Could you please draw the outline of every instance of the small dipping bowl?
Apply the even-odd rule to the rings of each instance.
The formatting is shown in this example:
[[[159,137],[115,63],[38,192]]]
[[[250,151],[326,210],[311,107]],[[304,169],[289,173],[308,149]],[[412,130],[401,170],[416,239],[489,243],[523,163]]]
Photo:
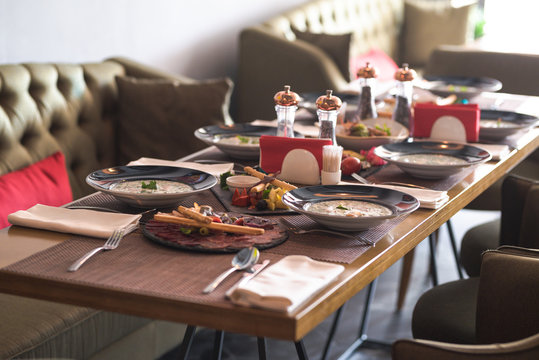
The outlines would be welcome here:
[[[234,192],[236,188],[240,191],[244,188],[249,188],[251,187],[260,181],[261,180],[253,176],[241,175],[233,175],[235,176],[231,176],[226,179],[226,183],[231,191]]]

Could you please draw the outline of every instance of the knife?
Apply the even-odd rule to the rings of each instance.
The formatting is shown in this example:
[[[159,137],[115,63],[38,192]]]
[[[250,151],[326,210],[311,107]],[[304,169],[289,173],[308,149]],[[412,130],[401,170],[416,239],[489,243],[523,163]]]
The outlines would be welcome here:
[[[226,292],[226,296],[229,297],[232,292],[237,288],[245,284],[256,276],[270,263],[270,259],[266,259],[258,266],[254,272],[247,275],[244,275],[242,279],[241,279]]]

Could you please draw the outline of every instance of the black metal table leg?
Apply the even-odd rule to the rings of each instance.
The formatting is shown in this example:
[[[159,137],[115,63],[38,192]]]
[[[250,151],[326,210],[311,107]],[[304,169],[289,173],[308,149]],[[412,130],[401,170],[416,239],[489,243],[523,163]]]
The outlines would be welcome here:
[[[196,326],[188,325],[185,332],[184,337],[181,344],[180,349],[179,359],[181,360],[185,360],[187,359],[194,336],[194,334],[196,330]]]
[[[303,341],[301,340],[296,342],[295,341],[295,345],[299,360],[308,360],[308,358]]]
[[[436,261],[435,250],[435,241],[433,236],[431,233],[428,238],[429,242],[430,252],[431,273],[433,285],[434,286],[438,285],[438,278]]]
[[[460,261],[458,251],[454,234],[451,222],[449,219],[446,223],[450,240],[457,268],[457,271],[460,279],[463,279],[463,273],[460,265]]]
[[[221,330],[216,330],[215,332],[214,345],[214,351],[213,358],[216,360],[220,360],[222,355],[222,351],[224,336],[224,332]]]
[[[258,337],[257,340],[258,348],[259,360],[265,360],[267,359],[266,350],[266,343],[265,338],[261,337]]]
[[[343,305],[336,311],[334,319],[325,345],[322,357],[321,356],[320,360],[324,360],[326,359],[330,349],[332,341],[336,331],[336,329],[340,321],[341,316],[344,305]]]

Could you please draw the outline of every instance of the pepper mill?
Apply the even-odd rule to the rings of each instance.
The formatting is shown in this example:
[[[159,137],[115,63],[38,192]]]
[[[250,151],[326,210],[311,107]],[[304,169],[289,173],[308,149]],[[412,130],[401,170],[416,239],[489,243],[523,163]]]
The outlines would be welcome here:
[[[317,114],[318,116],[320,129],[319,136],[320,139],[331,139],[333,144],[333,145],[337,145],[336,138],[336,132],[335,130],[336,126],[337,116],[342,105],[342,102],[340,98],[332,95],[333,90],[326,90],[326,96],[320,96],[316,101],[317,109],[318,107]]]
[[[358,107],[354,121],[361,120],[378,117],[373,94],[376,83],[376,77],[378,76],[378,72],[376,68],[371,66],[370,62],[366,62],[366,65],[357,71],[357,75],[361,89],[359,100]]]
[[[396,104],[392,119],[400,123],[409,129],[412,115],[411,114],[411,109],[413,89],[413,81],[417,76],[415,70],[409,68],[407,63],[404,63],[401,68],[397,70],[394,76],[396,83]]]
[[[285,85],[283,91],[277,92],[274,96],[275,107],[278,123],[276,136],[290,137],[293,138],[294,134],[293,127],[295,118],[295,114],[299,100],[299,96],[294,92],[290,91],[290,85]]]

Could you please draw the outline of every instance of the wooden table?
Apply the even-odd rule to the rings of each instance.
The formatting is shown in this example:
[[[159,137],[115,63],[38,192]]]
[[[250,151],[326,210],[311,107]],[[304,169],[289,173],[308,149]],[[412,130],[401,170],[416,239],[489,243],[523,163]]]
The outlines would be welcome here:
[[[419,209],[409,216],[363,255],[350,264],[345,265],[345,270],[335,282],[297,311],[289,315],[265,310],[240,307],[226,307],[210,306],[206,304],[121,291],[106,290],[81,284],[74,285],[40,279],[30,276],[9,274],[0,269],[0,292],[90,307],[104,310],[185,323],[233,332],[293,341],[299,341],[316,326],[427,237],[483,191],[509,171],[529,154],[539,147],[539,129],[536,128],[521,138],[517,149],[501,161],[492,161],[481,165],[448,192],[450,201],[437,210]],[[65,240],[70,235],[18,227],[12,227],[0,231],[0,267],[6,266]],[[518,100],[525,106],[531,106],[539,113],[539,98],[512,96],[511,100]],[[201,156],[210,149],[192,156]]]

